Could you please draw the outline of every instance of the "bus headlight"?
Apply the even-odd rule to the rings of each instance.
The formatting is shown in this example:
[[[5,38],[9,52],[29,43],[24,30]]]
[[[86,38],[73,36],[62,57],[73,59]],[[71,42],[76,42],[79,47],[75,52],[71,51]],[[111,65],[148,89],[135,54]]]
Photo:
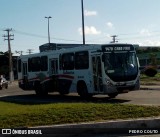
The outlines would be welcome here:
[[[108,86],[113,86],[113,84],[109,81],[111,80],[105,79],[107,87]]]

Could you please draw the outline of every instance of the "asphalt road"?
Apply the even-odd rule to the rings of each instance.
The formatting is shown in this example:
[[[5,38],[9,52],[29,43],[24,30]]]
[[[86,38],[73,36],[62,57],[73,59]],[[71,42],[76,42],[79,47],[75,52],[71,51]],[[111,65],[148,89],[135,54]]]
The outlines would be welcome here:
[[[36,96],[34,91],[24,91],[18,87],[17,83],[15,82],[9,85],[8,89],[6,89],[0,90],[0,100],[3,100],[11,102],[28,103],[41,103],[68,102],[83,102],[86,100],[82,100],[76,93],[69,94],[65,96],[62,96],[55,92],[56,93],[50,93],[49,96],[45,97],[38,97]],[[97,102],[116,103],[129,104],[148,105],[155,105],[160,106],[160,86],[153,87],[149,86],[143,86],[142,90],[133,91],[128,93],[123,94],[119,94],[116,98],[112,99],[110,98],[106,95],[98,95],[89,100],[89,102]]]

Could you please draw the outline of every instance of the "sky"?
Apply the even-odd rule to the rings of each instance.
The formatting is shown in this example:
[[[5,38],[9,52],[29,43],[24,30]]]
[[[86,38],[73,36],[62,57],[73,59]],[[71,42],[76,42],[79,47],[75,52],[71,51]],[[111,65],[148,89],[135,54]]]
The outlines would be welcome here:
[[[8,50],[8,43],[6,39],[5,41],[3,35],[7,35],[6,29],[12,29],[9,34],[14,35],[11,41],[11,49],[13,54],[17,56],[16,51],[23,51],[23,54],[27,54],[28,49],[31,49],[33,53],[39,52],[39,46],[43,44],[48,43],[48,21],[44,16],[49,16],[53,17],[49,19],[50,29],[50,39],[51,43],[83,43],[82,35],[82,31],[81,0],[0,0],[0,51],[4,52]],[[84,8],[85,39],[87,44],[93,43],[94,44],[99,43],[106,44],[112,42],[112,35],[117,35],[117,41],[120,43],[125,43],[138,44],[141,46],[160,46],[160,0],[83,0]]]

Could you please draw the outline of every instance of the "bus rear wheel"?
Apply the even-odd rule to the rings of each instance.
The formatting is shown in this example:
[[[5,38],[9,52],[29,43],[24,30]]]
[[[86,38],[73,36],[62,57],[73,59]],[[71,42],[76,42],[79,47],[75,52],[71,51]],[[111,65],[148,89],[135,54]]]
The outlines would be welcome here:
[[[45,87],[45,84],[36,83],[35,86],[35,92],[37,96],[47,96],[48,94],[48,92]]]
[[[111,93],[107,95],[111,98],[115,98],[118,94],[119,93]]]
[[[83,82],[79,82],[77,87],[77,91],[81,98],[86,99],[90,98],[94,95],[88,93],[87,87],[85,83]]]

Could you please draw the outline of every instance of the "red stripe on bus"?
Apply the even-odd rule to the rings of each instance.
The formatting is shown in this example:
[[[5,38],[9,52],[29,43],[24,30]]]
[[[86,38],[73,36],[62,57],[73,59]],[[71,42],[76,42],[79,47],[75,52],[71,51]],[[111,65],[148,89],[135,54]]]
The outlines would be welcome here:
[[[29,81],[38,80],[40,79],[37,77],[29,79]]]
[[[62,74],[57,76],[59,77],[57,78],[65,78],[74,79],[74,76]]]

